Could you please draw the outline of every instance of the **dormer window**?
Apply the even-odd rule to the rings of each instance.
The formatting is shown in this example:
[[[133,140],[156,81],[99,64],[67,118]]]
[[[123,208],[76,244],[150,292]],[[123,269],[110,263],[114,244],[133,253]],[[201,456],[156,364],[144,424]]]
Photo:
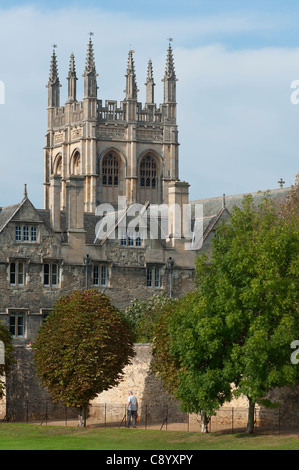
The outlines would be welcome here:
[[[18,242],[37,242],[37,227],[32,225],[33,226],[27,225],[16,225],[15,230],[15,240]]]

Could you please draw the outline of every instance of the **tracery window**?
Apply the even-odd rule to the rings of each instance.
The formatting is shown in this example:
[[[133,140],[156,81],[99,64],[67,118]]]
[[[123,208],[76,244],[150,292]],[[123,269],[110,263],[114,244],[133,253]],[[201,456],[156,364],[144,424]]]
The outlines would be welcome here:
[[[119,163],[118,158],[111,154],[110,154],[105,157],[104,157],[102,165],[102,184],[105,186],[118,186],[119,182]]]
[[[149,155],[145,157],[141,160],[140,167],[140,186],[143,187],[147,188],[151,188],[153,189],[157,187],[157,166],[155,161],[153,157]]]

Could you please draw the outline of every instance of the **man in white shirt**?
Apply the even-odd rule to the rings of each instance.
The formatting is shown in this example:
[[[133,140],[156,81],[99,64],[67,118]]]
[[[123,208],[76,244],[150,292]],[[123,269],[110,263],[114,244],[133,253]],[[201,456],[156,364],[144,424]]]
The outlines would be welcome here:
[[[127,427],[130,427],[131,416],[132,418],[133,429],[134,428],[136,428],[136,421],[138,406],[138,402],[136,397],[133,393],[132,391],[129,391],[128,403],[127,408]]]

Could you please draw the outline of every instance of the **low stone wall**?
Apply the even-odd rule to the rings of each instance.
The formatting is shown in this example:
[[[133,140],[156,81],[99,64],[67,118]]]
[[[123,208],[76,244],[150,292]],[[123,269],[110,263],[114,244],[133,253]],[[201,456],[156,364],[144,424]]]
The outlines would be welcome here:
[[[145,406],[148,406],[148,412],[150,420],[161,420],[161,416],[164,416],[166,408],[171,419],[181,419],[182,412],[180,411],[178,402],[172,400],[169,394],[163,389],[161,381],[150,372],[150,365],[152,361],[151,344],[147,343],[142,344],[135,344],[135,351],[136,355],[131,364],[125,367],[123,380],[118,385],[98,395],[96,399],[91,402],[90,416],[100,410],[100,405],[108,405],[108,409],[112,409],[111,405],[121,408],[121,414],[127,405],[128,393],[131,389],[136,396],[140,405],[145,411]]]
[[[89,418],[96,424],[106,423],[119,425],[125,417],[128,393],[131,389],[137,397],[140,407],[140,418],[143,425],[157,424],[161,426],[164,422],[185,424],[196,429],[201,417],[195,415],[188,415],[180,410],[179,403],[171,398],[163,389],[161,381],[150,372],[150,366],[153,359],[151,351],[151,344],[135,344],[135,355],[131,364],[125,367],[123,378],[118,386],[112,388],[100,394],[92,401],[89,411]],[[22,421],[37,419],[43,419],[45,415],[57,419],[63,420],[65,416],[69,418],[76,415],[77,411],[68,410],[53,404],[50,396],[40,385],[35,376],[33,360],[33,351],[24,345],[15,348],[15,356],[16,362],[12,371],[7,378],[7,397],[0,401],[0,420],[8,416],[11,420]],[[295,426],[299,425],[299,387],[289,388],[274,389],[268,397],[280,403],[280,408],[272,410],[256,407],[256,423],[260,426],[276,427]],[[248,399],[242,396],[237,400],[227,403],[212,418],[212,429],[235,429],[245,427],[247,422]]]

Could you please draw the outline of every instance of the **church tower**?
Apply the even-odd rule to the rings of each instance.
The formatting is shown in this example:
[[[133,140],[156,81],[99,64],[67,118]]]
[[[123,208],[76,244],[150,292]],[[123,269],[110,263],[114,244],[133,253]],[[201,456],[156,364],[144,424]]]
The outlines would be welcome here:
[[[138,101],[138,91],[134,60],[134,51],[129,50],[125,81],[124,99],[118,104],[116,100],[103,100],[98,95],[97,76],[93,43],[91,37],[88,43],[84,74],[84,96],[82,101],[77,100],[77,79],[74,53],[71,54],[68,77],[68,96],[64,106],[60,106],[60,83],[58,75],[57,57],[54,49],[51,59],[50,74],[48,85],[48,126],[45,149],[45,209],[66,212],[71,210],[69,191],[72,187],[72,194],[81,191],[83,195],[78,200],[82,206],[82,220],[85,213],[94,213],[97,206],[102,203],[117,205],[119,196],[125,197],[127,205],[134,203],[167,204],[169,200],[169,189],[179,179],[178,164],[178,129],[176,115],[176,79],[172,46],[170,42],[167,50],[164,83],[164,102],[158,106],[155,102],[155,87],[153,62],[149,59],[145,84],[146,90],[146,101],[144,105]],[[59,216],[52,217],[59,231]]]

